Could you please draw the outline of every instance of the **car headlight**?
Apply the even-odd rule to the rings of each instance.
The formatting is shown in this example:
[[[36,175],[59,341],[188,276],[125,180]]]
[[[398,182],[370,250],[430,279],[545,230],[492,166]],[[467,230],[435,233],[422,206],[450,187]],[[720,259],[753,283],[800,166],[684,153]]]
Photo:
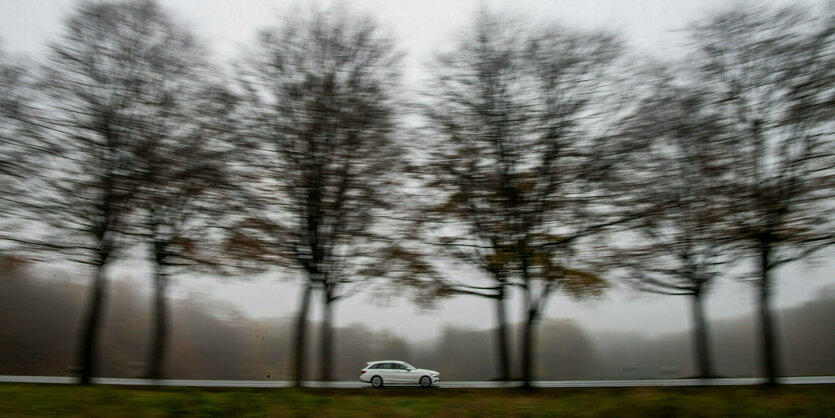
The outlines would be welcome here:
[[[439,377],[439,373],[435,373],[431,374],[432,376],[433,377]]]

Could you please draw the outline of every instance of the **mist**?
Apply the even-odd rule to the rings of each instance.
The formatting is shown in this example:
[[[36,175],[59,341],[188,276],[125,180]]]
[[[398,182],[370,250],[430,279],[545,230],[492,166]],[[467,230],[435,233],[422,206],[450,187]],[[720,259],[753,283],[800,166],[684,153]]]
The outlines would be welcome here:
[[[165,366],[170,378],[281,380],[290,379],[292,318],[250,319],[230,304],[202,295],[191,295],[171,301],[172,340]],[[62,376],[71,374],[86,286],[62,277],[41,277],[22,262],[5,258],[0,269],[0,374]],[[549,319],[543,321],[536,337],[537,377],[542,380],[689,378],[697,372],[688,330],[654,336],[648,333],[607,330],[588,330],[580,321]],[[387,329],[372,329],[360,323],[336,328],[334,376],[339,380],[354,380],[367,361],[399,358],[421,367],[439,370],[445,380],[489,380],[497,378],[493,329],[474,330],[463,327],[446,326],[437,340],[411,341]],[[151,300],[138,281],[123,279],[113,281],[102,334],[101,377],[142,377],[150,332]],[[786,375],[835,375],[835,326],[830,319],[835,316],[835,294],[822,288],[816,299],[777,312]],[[711,332],[718,374],[727,377],[762,376],[757,367],[754,317],[746,316],[712,321]],[[511,351],[512,377],[519,377],[518,353]],[[319,342],[314,323],[309,334],[313,348]],[[317,370],[316,355],[310,355],[307,370]],[[520,333],[519,324],[513,324],[510,334],[517,340]]]

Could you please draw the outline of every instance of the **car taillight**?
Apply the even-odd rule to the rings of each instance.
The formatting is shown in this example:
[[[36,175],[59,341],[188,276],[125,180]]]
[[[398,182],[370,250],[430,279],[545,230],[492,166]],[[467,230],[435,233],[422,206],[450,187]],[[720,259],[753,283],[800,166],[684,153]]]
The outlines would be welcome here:
[[[366,370],[361,370],[361,374],[367,373],[366,372]]]

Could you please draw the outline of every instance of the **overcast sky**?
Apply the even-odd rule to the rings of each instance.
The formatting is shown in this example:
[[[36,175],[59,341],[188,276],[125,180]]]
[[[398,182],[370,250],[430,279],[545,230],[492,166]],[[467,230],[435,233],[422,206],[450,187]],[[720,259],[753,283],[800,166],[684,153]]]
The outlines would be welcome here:
[[[443,50],[462,26],[466,25],[481,3],[494,10],[531,18],[553,20],[573,27],[619,31],[637,51],[663,57],[681,55],[682,33],[678,30],[695,19],[738,2],[722,0],[356,0],[344,2],[353,9],[373,14],[394,35],[408,54],[406,71],[410,79],[420,74],[423,64],[433,51]],[[160,0],[161,4],[207,43],[219,62],[230,63],[252,42],[258,29],[277,22],[277,16],[304,2],[273,0]],[[577,302],[557,294],[548,304],[547,317],[568,318],[584,327],[643,331],[657,333],[689,328],[689,306],[686,298],[648,295],[617,289],[599,300]],[[494,312],[491,302],[470,297],[458,297],[444,303],[435,311],[424,314],[404,300],[376,301],[368,294],[360,294],[337,305],[337,325],[361,322],[373,328],[387,328],[397,333],[422,339],[435,336],[447,325],[486,328],[494,325]],[[63,19],[76,3],[72,0],[0,0],[0,45],[7,52],[39,56],[45,52],[44,44],[59,37]],[[233,303],[248,315],[262,317],[291,315],[295,312],[299,290],[293,282],[276,278],[228,282],[181,278],[175,289],[179,296],[196,291]],[[830,251],[810,264],[801,262],[778,271],[777,306],[793,306],[815,297],[821,292],[835,293],[835,251]],[[744,283],[725,281],[719,284],[708,300],[707,313],[713,319],[751,314],[754,304],[752,288]],[[126,262],[114,270],[114,276],[146,281],[147,268],[140,261]],[[776,5],[797,4],[822,5],[825,0],[790,1],[775,0],[768,2]],[[512,304],[514,317],[518,317],[520,306]]]

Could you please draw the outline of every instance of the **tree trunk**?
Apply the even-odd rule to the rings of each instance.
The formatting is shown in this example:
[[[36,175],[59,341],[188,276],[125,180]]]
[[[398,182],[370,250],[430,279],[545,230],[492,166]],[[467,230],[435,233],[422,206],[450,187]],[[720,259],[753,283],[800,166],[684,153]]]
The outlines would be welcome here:
[[[496,300],[497,325],[496,334],[498,354],[498,360],[499,380],[504,381],[510,380],[510,360],[508,342],[507,324],[505,306],[505,301],[504,288],[502,287]]]
[[[106,256],[101,256],[99,264],[97,266],[93,281],[92,291],[83,321],[81,330],[82,334],[80,345],[78,361],[79,371],[79,384],[88,386],[91,382],[91,378],[97,373],[97,353],[99,335],[102,321],[101,320],[105,302],[106,278],[106,271],[105,264]]]
[[[770,245],[767,243],[761,243],[760,248],[760,278],[758,288],[759,292],[758,296],[759,308],[763,368],[766,374],[767,384],[772,385],[776,385],[779,372],[777,361],[778,356],[777,349],[776,325],[770,307],[771,286]]]
[[[695,350],[698,367],[698,377],[703,378],[712,378],[714,375],[710,353],[709,343],[708,326],[704,316],[704,310],[702,296],[702,291],[696,291],[692,298],[693,319],[694,323],[693,334],[695,346]]]
[[[321,381],[332,381],[332,316],[333,302],[331,298],[330,291],[324,290],[324,296],[323,317],[321,327],[320,365]]]
[[[295,387],[301,387],[304,377],[304,368],[306,341],[306,331],[307,319],[310,303],[312,288],[310,283],[306,282],[303,287],[302,297],[300,309],[297,319],[296,328],[293,359],[294,373],[294,383]]]
[[[533,355],[534,341],[535,312],[531,310],[528,310],[527,317],[523,328],[522,349],[522,370],[523,388],[529,389],[532,388],[534,361]]]
[[[156,379],[161,379],[163,376],[163,367],[168,335],[168,316],[166,304],[166,291],[168,283],[168,278],[161,263],[157,262],[155,266],[154,279],[154,299],[153,306],[154,324],[152,332],[152,339],[148,354],[147,366],[145,374],[145,378]]]

